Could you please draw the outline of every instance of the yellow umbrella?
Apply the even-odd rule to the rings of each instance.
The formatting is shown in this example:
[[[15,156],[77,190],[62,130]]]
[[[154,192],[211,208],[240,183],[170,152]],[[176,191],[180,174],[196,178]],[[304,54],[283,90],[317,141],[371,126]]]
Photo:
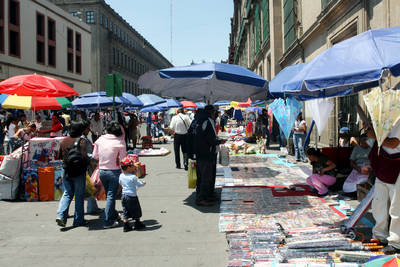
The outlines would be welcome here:
[[[2,107],[5,109],[24,109],[29,110],[31,107],[32,97],[30,96],[25,96],[9,95],[5,101],[3,102]]]
[[[234,106],[234,107],[239,105],[239,102],[237,101],[231,101],[230,106]]]
[[[379,146],[381,146],[383,142],[386,138],[393,127],[400,119],[400,90],[389,90],[382,92],[380,88],[375,88],[368,94],[363,96],[366,106],[371,118],[377,140]]]

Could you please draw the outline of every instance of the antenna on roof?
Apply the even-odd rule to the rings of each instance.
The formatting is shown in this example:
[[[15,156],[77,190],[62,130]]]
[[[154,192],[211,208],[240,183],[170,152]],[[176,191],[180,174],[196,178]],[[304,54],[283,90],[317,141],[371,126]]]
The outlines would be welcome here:
[[[172,54],[173,50],[172,46],[173,42],[173,0],[170,0],[170,59],[171,65],[173,61],[172,60]]]

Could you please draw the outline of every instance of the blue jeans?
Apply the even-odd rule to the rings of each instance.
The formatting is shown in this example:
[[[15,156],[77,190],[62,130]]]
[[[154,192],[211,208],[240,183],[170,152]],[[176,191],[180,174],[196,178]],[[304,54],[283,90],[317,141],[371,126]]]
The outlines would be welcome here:
[[[115,208],[115,200],[116,196],[119,186],[119,175],[121,174],[121,170],[100,170],[100,179],[104,187],[106,194],[106,204],[105,211],[104,226],[110,226],[115,222],[118,217],[118,213]]]
[[[303,146],[303,141],[305,138],[305,134],[293,134],[293,139],[295,151],[295,154],[296,160],[304,160],[306,159]]]
[[[67,180],[64,174],[63,180],[64,192],[61,199],[59,203],[59,207],[57,212],[58,214],[58,218],[61,218],[65,223],[67,220],[69,207],[75,194],[75,206],[74,219],[73,226],[80,226],[84,224],[84,201],[86,181],[86,173],[83,174],[76,177],[72,177]]]

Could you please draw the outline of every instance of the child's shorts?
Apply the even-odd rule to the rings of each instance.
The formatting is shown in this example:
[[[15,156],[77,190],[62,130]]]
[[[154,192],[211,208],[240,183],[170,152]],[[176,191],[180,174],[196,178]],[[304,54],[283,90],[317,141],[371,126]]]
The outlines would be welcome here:
[[[135,197],[127,196],[123,194],[122,196],[122,200],[123,214],[124,219],[132,218],[133,219],[138,219],[142,216],[142,212],[141,207],[139,202],[138,197]]]

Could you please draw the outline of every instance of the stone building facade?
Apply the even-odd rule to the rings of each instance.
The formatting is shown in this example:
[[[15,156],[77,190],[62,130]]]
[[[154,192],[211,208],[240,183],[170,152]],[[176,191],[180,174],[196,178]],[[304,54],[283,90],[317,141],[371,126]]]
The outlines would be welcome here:
[[[66,83],[81,94],[91,92],[91,66],[90,62],[91,40],[91,31],[89,26],[81,22],[60,8],[44,0],[0,0],[0,80],[19,75],[35,73],[53,77]]]
[[[234,0],[234,13],[231,21],[232,29],[230,37],[229,62],[244,66],[270,80],[283,68],[290,65],[310,61],[323,51],[327,49],[336,43],[368,30],[373,29],[400,25],[400,2],[396,0]],[[368,91],[363,91],[356,95],[336,98],[333,99],[335,108],[319,141],[322,145],[336,145],[340,126],[339,120],[346,121],[346,125],[353,129],[358,128],[355,104],[363,105],[362,96]],[[312,117],[309,111],[305,109],[305,115],[308,123],[310,124]],[[397,81],[392,78],[389,82],[394,86]],[[318,140],[314,133],[314,140]]]
[[[138,78],[147,71],[170,67],[173,65],[158,51],[103,0],[49,0],[90,26],[92,34],[91,53],[92,77],[93,91],[105,91],[105,75],[111,73],[121,73],[123,78],[123,91],[138,95],[144,93],[149,93],[149,90],[138,88]]]

